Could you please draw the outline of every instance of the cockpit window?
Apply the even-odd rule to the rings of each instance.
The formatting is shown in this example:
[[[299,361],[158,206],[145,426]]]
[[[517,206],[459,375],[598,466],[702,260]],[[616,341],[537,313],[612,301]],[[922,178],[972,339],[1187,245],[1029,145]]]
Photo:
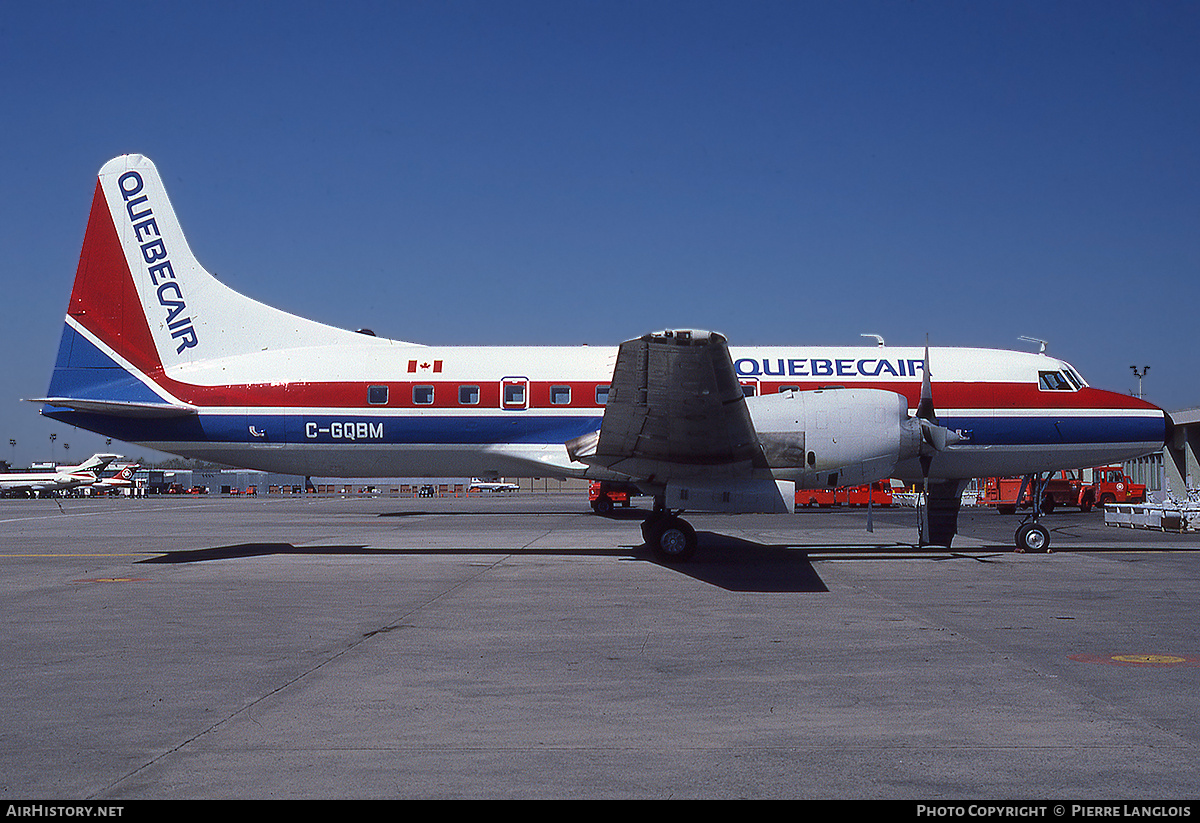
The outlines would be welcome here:
[[[1053,371],[1043,371],[1039,373],[1039,383],[1041,390],[1050,391],[1074,391],[1075,388],[1061,372]]]

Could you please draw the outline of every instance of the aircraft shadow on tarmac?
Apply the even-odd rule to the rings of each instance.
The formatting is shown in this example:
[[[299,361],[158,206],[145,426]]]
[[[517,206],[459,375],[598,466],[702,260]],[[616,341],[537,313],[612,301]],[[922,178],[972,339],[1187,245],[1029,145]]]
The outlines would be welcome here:
[[[489,556],[520,555],[612,557],[632,561],[652,563],[723,589],[742,592],[823,593],[829,590],[813,566],[809,552],[820,551],[820,562],[864,560],[944,560],[953,556],[898,550],[895,546],[814,547],[764,544],[710,532],[698,532],[698,554],[690,563],[660,564],[645,545],[583,549],[545,548],[472,548],[438,547],[376,548],[363,545],[331,545],[297,546],[288,543],[256,542],[188,550],[173,550],[137,562],[147,564],[185,564],[224,560],[276,556]]]
[[[987,562],[985,558],[936,550],[932,552],[908,545],[894,544],[832,546],[828,544],[813,545],[795,544],[765,544],[711,532],[697,532],[698,546],[695,562],[666,566],[694,578],[731,591],[766,592],[820,593],[830,591],[814,567],[813,563],[880,561],[939,561],[955,559],[972,559]]]
[[[813,568],[805,553],[780,546],[770,546],[702,531],[698,535],[700,551],[694,561],[677,564],[660,564],[654,558],[649,548],[643,545],[611,548],[566,549],[562,548],[473,548],[439,547],[377,548],[361,545],[331,545],[297,546],[287,543],[245,543],[190,550],[174,550],[137,562],[148,564],[184,564],[223,560],[273,556],[475,556],[536,555],[570,557],[579,556],[608,557],[656,564],[718,587],[736,591],[786,592],[827,592],[827,588]]]

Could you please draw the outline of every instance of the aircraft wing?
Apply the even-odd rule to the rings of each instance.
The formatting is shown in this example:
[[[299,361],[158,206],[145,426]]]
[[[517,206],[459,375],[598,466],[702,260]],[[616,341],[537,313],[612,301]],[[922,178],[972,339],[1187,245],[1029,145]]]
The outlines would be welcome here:
[[[700,331],[667,331],[646,335],[620,345],[600,432],[573,440],[567,447],[572,459],[661,486],[674,481],[718,477],[749,479],[757,469],[769,470],[723,335]]]
[[[0,480],[0,489],[7,491],[36,491],[40,489],[40,485],[29,482],[15,481],[6,481]]]

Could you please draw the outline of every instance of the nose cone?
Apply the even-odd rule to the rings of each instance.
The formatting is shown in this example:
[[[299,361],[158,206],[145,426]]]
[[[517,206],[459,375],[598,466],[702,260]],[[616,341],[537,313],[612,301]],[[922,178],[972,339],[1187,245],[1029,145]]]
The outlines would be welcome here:
[[[1147,454],[1160,449],[1171,440],[1175,425],[1169,414],[1157,406],[1142,399],[1124,394],[1101,390],[1084,390],[1090,392],[1085,403],[1102,415],[1106,422],[1101,433],[1103,441],[1114,445],[1123,444],[1132,447],[1140,447],[1140,454]]]
[[[1145,411],[1148,421],[1151,421],[1157,435],[1154,439],[1156,444],[1168,445],[1171,441],[1175,430],[1175,423],[1168,412],[1146,401],[1138,399],[1137,401]]]

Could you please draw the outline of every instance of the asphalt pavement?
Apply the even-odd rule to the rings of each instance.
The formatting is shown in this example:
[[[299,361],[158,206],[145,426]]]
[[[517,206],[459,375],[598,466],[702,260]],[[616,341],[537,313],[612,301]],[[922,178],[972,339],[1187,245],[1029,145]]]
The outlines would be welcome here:
[[[915,547],[915,512],[891,509],[863,510],[803,511],[794,515],[695,515],[701,550],[690,564],[662,566],[642,547],[635,510],[600,519],[576,496],[517,494],[463,498],[319,497],[0,500],[0,643],[7,672],[0,684],[0,797],[121,801],[160,798],[806,798],[1167,800],[1200,796],[1200,644],[1193,614],[1200,597],[1200,537],[1107,528],[1100,513],[1055,513],[1044,521],[1053,531],[1051,554],[1016,554],[1010,541],[1020,518],[966,510],[953,550]]]

